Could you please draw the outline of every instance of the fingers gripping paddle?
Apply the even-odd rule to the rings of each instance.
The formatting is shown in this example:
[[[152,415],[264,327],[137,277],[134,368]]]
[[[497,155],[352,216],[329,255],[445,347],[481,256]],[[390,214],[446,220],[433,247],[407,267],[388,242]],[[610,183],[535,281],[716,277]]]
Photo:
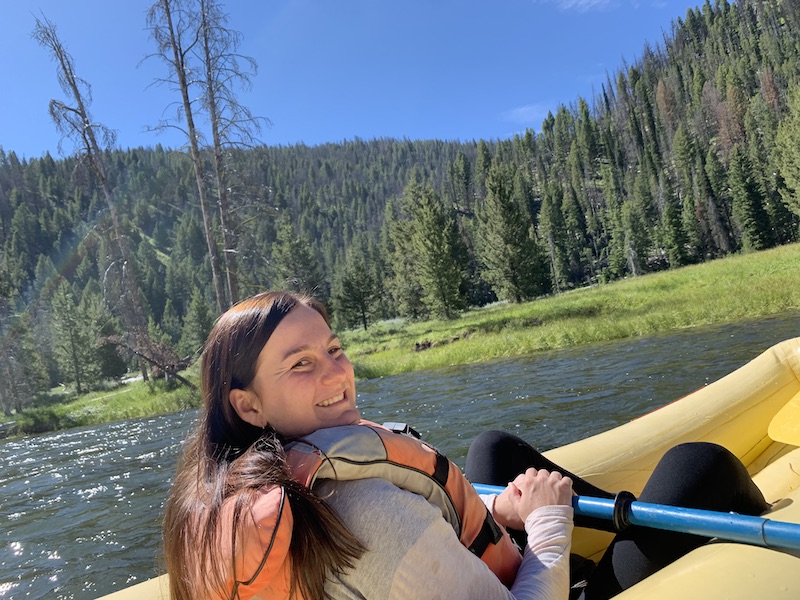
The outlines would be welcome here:
[[[800,550],[800,524],[772,520],[760,517],[697,509],[693,509],[635,501],[621,494],[617,499],[605,499],[582,496],[573,497],[572,505],[577,515],[617,521],[625,525],[633,525],[697,535],[771,548]],[[499,494],[505,488],[484,484],[472,484],[480,494]]]

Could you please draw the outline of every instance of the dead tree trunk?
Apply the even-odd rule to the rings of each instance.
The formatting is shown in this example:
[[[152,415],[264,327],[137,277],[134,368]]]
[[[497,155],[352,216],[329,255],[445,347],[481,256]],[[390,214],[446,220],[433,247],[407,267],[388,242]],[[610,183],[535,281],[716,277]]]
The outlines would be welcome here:
[[[183,114],[186,121],[186,131],[189,153],[193,166],[200,204],[212,275],[212,280],[218,312],[224,311],[228,305],[220,273],[220,263],[216,237],[213,227],[213,221],[204,179],[204,173],[199,142],[200,133],[195,125],[194,111],[190,97],[190,85],[187,62],[187,57],[196,42],[196,29],[174,21],[173,0],[160,0],[151,9],[148,15],[154,37],[159,46],[159,55],[170,65],[181,96]],[[188,22],[193,21],[189,15]]]
[[[108,148],[114,144],[114,133],[101,124],[93,123],[87,107],[91,99],[90,84],[76,76],[72,58],[66,50],[57,34],[55,25],[43,17],[42,21],[37,18],[33,36],[42,46],[49,50],[57,64],[58,79],[62,89],[73,102],[73,106],[57,100],[50,100],[50,113],[59,131],[74,142],[80,149],[89,167],[98,179],[109,210],[113,232],[111,245],[119,251],[122,287],[118,301],[113,304],[119,307],[119,313],[126,330],[132,338],[134,347],[144,346],[148,337],[146,320],[143,311],[141,293],[135,274],[135,264],[119,216],[103,159],[103,153],[98,137],[98,132]],[[147,380],[146,364],[140,360],[140,366],[143,376]]]

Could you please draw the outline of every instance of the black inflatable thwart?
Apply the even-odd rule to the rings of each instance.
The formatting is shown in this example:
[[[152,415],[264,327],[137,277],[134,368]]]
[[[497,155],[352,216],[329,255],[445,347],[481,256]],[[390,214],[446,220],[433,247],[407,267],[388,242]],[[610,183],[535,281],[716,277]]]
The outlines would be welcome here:
[[[618,531],[622,531],[630,526],[629,515],[631,503],[637,498],[630,492],[624,490],[617,493],[614,500],[614,505],[612,519],[614,527]]]

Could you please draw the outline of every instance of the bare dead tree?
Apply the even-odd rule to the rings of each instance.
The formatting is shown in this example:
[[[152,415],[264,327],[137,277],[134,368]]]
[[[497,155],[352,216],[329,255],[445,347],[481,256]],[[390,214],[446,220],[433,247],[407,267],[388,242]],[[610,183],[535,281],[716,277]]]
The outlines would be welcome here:
[[[119,298],[109,303],[118,313],[134,348],[147,346],[148,335],[141,294],[135,272],[135,263],[117,209],[114,196],[104,161],[103,150],[112,147],[115,141],[115,133],[102,124],[93,121],[89,109],[92,98],[90,84],[76,75],[73,59],[59,38],[55,25],[46,18],[35,18],[36,23],[32,36],[41,46],[48,50],[56,64],[58,81],[69,101],[51,100],[49,108],[52,119],[63,137],[72,140],[78,152],[99,181],[108,209],[112,224],[112,233],[109,237],[110,244],[119,254],[121,272]],[[144,380],[148,378],[145,362],[139,361]]]
[[[201,133],[196,126],[191,91],[199,74],[195,74],[190,63],[192,51],[199,42],[199,27],[196,13],[190,9],[185,0],[159,0],[148,10],[147,23],[158,49],[155,55],[163,60],[168,66],[170,73],[169,77],[158,82],[171,84],[180,93],[181,102],[175,119],[163,120],[156,129],[169,128],[177,128],[186,135],[189,155],[193,163],[210,263],[217,307],[218,312],[224,311],[228,305],[220,273],[220,265],[219,254],[212,216],[204,179],[204,172],[200,148]],[[185,129],[179,125],[181,119],[185,120]]]
[[[256,136],[261,130],[261,126],[270,124],[267,118],[254,116],[248,108],[239,102],[235,92],[237,88],[249,89],[251,81],[257,70],[257,65],[253,59],[238,53],[242,35],[228,28],[228,19],[217,0],[199,0],[202,58],[205,74],[203,100],[212,132],[214,164],[220,222],[223,242],[223,252],[228,290],[231,303],[239,301],[237,261],[237,242],[228,199],[229,185],[225,148],[234,147],[251,147],[258,142]]]
[[[150,364],[157,376],[163,373],[167,379],[175,378],[193,391],[197,389],[195,384],[178,373],[187,368],[192,361],[194,357],[179,358],[176,352],[170,347],[151,339],[149,345],[144,348],[135,348],[130,346],[124,336],[114,336],[102,337],[101,342],[115,345],[125,349]]]

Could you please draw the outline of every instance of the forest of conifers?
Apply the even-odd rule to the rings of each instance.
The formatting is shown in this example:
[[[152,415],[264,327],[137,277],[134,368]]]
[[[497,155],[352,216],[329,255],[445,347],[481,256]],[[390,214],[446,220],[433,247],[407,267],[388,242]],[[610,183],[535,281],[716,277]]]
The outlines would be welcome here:
[[[226,152],[228,218],[221,228],[219,212],[204,226],[193,163],[185,149],[148,148],[106,149],[102,156],[121,229],[115,231],[101,185],[81,157],[18,159],[12,148],[0,149],[0,399],[7,415],[62,383],[84,391],[131,368],[176,374],[196,354],[216,314],[236,300],[267,288],[284,287],[311,292],[329,304],[337,327],[367,327],[378,318],[455,317],[461,309],[499,300],[518,302],[579,287],[797,241],[800,215],[800,0],[716,1],[690,11],[659,39],[644,46],[639,58],[610,74],[594,98],[569,100],[545,120],[541,128],[510,139],[469,141],[355,140],[317,146],[229,147]],[[147,343],[131,339],[123,298],[133,293],[140,299]],[[235,268],[218,257],[217,276],[212,273],[207,229],[219,256],[235,258]],[[122,232],[131,252],[126,260],[118,253],[115,232]],[[211,174],[213,158],[210,148],[201,148],[203,165]],[[216,179],[208,175],[204,182],[213,196]]]

